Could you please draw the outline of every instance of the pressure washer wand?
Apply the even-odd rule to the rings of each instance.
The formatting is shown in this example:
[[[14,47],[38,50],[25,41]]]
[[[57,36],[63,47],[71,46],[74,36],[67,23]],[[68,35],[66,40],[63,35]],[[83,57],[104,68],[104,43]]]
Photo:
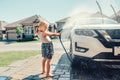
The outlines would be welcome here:
[[[59,40],[67,56],[70,62],[72,63],[72,60],[69,55],[61,39],[61,34],[59,37]],[[59,30],[59,32],[60,32],[60,31]]]

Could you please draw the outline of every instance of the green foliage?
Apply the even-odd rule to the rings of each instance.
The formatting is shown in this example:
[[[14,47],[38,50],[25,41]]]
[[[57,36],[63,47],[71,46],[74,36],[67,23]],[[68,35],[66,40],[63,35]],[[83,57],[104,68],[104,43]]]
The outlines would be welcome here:
[[[23,28],[21,26],[17,26],[16,29],[16,33],[19,35],[23,33]]]

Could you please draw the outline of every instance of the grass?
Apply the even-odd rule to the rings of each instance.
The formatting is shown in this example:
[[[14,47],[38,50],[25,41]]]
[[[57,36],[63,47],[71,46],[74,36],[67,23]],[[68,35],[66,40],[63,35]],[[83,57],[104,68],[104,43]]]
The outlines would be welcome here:
[[[7,52],[0,52],[0,67],[4,67],[7,66],[12,63],[19,60],[23,60],[29,57],[34,56],[40,54],[40,51],[11,51]]]

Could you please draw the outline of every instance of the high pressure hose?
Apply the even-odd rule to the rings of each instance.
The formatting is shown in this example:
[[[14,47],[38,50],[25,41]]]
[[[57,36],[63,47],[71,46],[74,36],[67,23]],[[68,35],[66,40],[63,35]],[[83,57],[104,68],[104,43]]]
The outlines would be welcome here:
[[[72,59],[71,58],[64,45],[61,39],[61,34],[59,37],[59,40],[67,56],[68,60],[72,63]],[[59,32],[63,31],[61,30],[62,31],[57,31]]]

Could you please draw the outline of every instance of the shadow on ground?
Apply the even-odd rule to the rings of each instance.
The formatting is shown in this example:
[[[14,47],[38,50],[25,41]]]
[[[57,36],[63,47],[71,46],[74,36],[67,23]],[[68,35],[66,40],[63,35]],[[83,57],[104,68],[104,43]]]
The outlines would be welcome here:
[[[41,80],[40,75],[41,74],[37,74],[35,75],[31,75],[21,80]]]
[[[6,44],[11,44],[16,42],[18,41],[12,40],[1,40],[0,42],[4,42]]]
[[[0,76],[0,80],[11,80],[12,78],[8,76]]]

